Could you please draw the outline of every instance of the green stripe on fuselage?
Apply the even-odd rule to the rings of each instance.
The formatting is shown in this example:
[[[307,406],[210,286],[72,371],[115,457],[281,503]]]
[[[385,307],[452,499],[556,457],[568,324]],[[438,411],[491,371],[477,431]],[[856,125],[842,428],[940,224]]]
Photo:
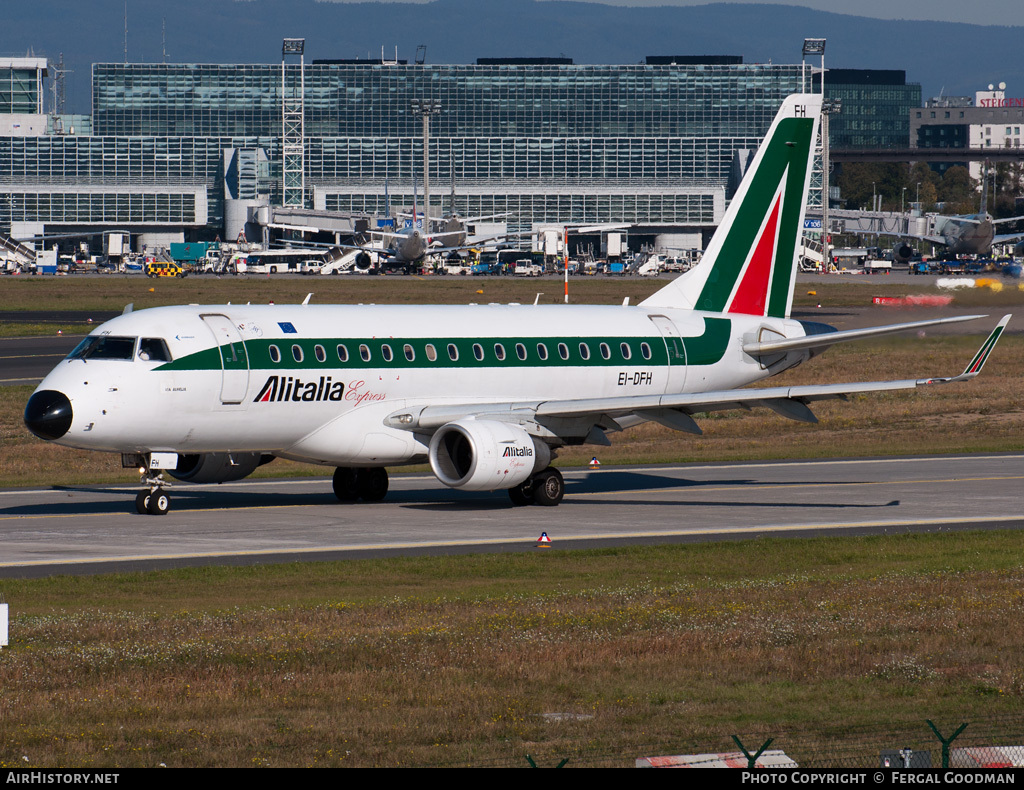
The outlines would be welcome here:
[[[377,369],[500,368],[621,367],[664,366],[668,364],[664,337],[657,335],[648,337],[535,337],[518,339],[505,337],[477,338],[345,338],[313,339],[307,338],[247,339],[245,343],[251,369],[256,370]],[[684,338],[687,365],[710,365],[722,360],[732,331],[730,319],[706,318],[703,336]],[[221,357],[217,348],[210,348],[179,358],[156,369],[162,371],[221,370]],[[650,347],[651,359],[644,358],[642,346],[645,342]],[[581,354],[580,344],[586,344],[590,352],[588,360]],[[496,345],[504,346],[505,359],[498,359]],[[538,344],[547,347],[547,358],[543,359],[538,351]],[[621,347],[624,342],[631,352],[628,359],[624,358]],[[343,362],[339,355],[338,347],[343,346],[348,356]],[[361,352],[362,345],[369,349],[369,359],[364,361]],[[428,356],[428,344],[433,346],[436,357],[433,361]],[[277,347],[279,361],[275,362],[271,354],[271,347]],[[560,344],[567,346],[568,358],[562,359]],[[449,345],[456,347],[455,361],[449,357]],[[519,344],[525,348],[525,359],[519,359]],[[602,344],[607,345],[609,354],[607,360],[602,354]],[[483,359],[477,360],[476,345],[481,347]],[[413,359],[406,358],[406,346],[411,347]],[[386,348],[390,349],[391,359],[385,358]],[[323,360],[318,359],[318,346],[322,351]]]

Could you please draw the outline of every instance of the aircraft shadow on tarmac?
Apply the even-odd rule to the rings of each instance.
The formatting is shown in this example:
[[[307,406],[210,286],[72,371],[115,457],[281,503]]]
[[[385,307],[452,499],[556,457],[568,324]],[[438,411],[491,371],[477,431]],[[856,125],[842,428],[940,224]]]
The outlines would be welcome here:
[[[883,503],[854,503],[831,500],[816,494],[814,501],[766,501],[764,496],[743,499],[738,497],[746,486],[772,487],[764,482],[745,478],[703,480],[699,481],[641,472],[604,470],[566,479],[566,498],[561,507],[577,504],[599,504],[617,506],[665,506],[703,508],[741,507],[815,509],[871,509],[899,506],[899,499]],[[381,506],[376,503],[339,503],[331,492],[329,480],[323,479],[324,492],[303,492],[260,490],[256,485],[241,492],[213,486],[202,488],[169,488],[172,515],[175,511],[315,506],[332,506],[342,508]],[[2,509],[1,515],[95,515],[107,513],[135,513],[134,489],[104,486],[53,486],[53,501]],[[504,491],[468,492],[429,487],[415,490],[392,490],[383,504],[398,505],[408,509],[466,511],[520,510],[510,502]],[[654,500],[643,496],[643,492],[676,489],[700,489],[709,487],[734,489],[735,495],[714,500],[669,498]],[[805,485],[817,488],[827,486],[836,494],[835,484],[816,480],[802,482],[789,480],[779,486]],[[88,501],[77,500],[76,494],[100,494],[104,499]],[[618,490],[629,498],[616,496]]]
[[[654,500],[643,498],[640,492],[688,488],[696,489],[734,487],[738,494],[745,486],[756,485],[760,488],[771,487],[762,481],[738,479],[692,480],[655,474],[624,471],[599,471],[585,476],[566,480],[566,497],[561,506],[576,504],[599,504],[619,506],[744,507],[833,509],[898,507],[901,501],[895,500],[884,503],[847,503],[822,499],[812,502],[765,502],[762,497],[749,500],[730,498],[713,501],[672,499]],[[437,510],[443,507],[453,507],[459,510],[483,510],[515,507],[504,497],[496,501],[493,494],[485,494],[487,500],[467,499],[465,493],[459,492],[452,497],[453,492],[440,491],[439,501],[424,502],[425,497],[421,495],[402,505],[410,509]],[[833,482],[813,481],[786,481],[778,486],[836,487]],[[616,491],[628,492],[629,499],[614,496]],[[389,493],[389,501],[401,502],[397,495],[392,501]]]

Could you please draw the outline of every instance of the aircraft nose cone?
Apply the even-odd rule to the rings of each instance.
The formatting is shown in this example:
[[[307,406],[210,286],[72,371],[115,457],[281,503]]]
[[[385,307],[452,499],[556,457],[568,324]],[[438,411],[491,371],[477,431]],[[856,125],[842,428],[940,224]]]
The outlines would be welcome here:
[[[25,408],[24,417],[24,422],[29,431],[39,438],[50,441],[58,439],[64,435],[69,430],[72,423],[73,415],[72,407],[68,398],[62,392],[51,390],[41,390],[34,393],[30,398]]]

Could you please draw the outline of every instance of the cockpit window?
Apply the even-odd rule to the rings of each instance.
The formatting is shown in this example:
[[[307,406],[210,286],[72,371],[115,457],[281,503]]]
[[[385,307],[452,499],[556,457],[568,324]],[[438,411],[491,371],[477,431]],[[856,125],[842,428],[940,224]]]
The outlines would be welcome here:
[[[138,358],[143,361],[170,362],[172,358],[166,343],[162,338],[142,338],[139,343]]]
[[[95,359],[118,360],[132,360],[135,348],[136,338],[104,335],[87,336],[72,352],[68,358],[88,360]]]

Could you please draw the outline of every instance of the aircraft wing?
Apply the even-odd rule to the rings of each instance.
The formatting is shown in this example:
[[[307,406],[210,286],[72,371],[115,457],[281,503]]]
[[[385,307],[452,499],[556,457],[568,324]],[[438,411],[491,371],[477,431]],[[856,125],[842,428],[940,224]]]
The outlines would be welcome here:
[[[465,244],[454,246],[436,247],[432,246],[428,248],[427,252],[431,255],[442,254],[452,252],[464,251],[478,248],[485,245],[489,242],[504,238],[504,234],[500,236],[480,237],[475,237],[467,240]]]
[[[812,423],[818,422],[807,404],[821,400],[845,400],[852,394],[913,389],[924,386],[970,380],[978,375],[1011,317],[1007,315],[999,323],[961,374],[949,377],[784,387],[752,388],[705,392],[529,402],[457,404],[417,407],[395,411],[385,419],[385,424],[394,428],[429,433],[454,420],[468,417],[518,423],[527,431],[540,437],[584,436],[587,443],[608,444],[604,431],[618,430],[643,421],[654,421],[676,430],[697,434],[702,432],[691,415],[711,411],[765,407],[789,419]]]
[[[994,245],[1001,244],[1005,244],[1018,241],[1024,238],[1024,232],[1019,233],[1009,234],[1002,234],[994,236],[992,242]]]

